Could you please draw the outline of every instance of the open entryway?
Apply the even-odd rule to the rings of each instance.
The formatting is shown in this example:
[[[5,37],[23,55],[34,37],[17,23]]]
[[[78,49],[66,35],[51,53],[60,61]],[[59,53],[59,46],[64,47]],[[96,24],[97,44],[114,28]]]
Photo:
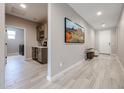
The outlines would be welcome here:
[[[20,67],[22,65],[22,61],[23,63],[25,59],[25,49],[26,51],[25,47],[26,45],[25,41],[26,43],[25,36],[25,29],[17,27],[11,26],[6,26],[6,31],[5,29],[6,35],[6,39],[5,43],[6,42],[5,46],[6,50],[5,48],[6,52],[5,50],[6,58],[6,62],[5,75],[5,79],[6,85],[7,87],[14,78],[14,81],[16,81],[15,77],[18,76],[19,72],[17,72],[21,70]],[[15,74],[16,73],[18,74]]]
[[[25,41],[24,36],[24,29],[19,28],[10,26],[7,26],[6,31],[6,36],[7,50],[7,57],[18,56],[20,55],[24,57],[24,49],[25,51],[24,46],[24,39]]]

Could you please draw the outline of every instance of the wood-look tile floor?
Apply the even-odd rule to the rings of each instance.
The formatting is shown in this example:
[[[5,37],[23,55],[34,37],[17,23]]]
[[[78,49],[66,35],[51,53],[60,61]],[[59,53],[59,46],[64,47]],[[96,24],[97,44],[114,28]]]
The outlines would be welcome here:
[[[71,70],[70,70],[62,75],[57,79],[51,82],[46,80],[47,70],[47,65],[43,65],[38,63],[34,61],[24,61],[20,59],[20,61],[17,57],[17,60],[9,62],[6,67],[6,84],[7,84],[6,88],[36,88],[55,89],[53,88],[61,89],[65,88],[74,89],[83,89],[88,88],[86,89],[91,89],[95,88],[100,89],[106,88],[107,89],[113,89],[124,88],[124,73],[123,69],[115,56],[101,55],[100,56],[95,58],[92,60],[83,62],[76,67]]]
[[[24,57],[19,55],[17,56],[12,56],[8,57],[7,64],[5,70],[5,74],[6,88],[29,88],[41,81],[43,77],[44,80],[46,78],[47,70],[47,65],[45,64],[41,64],[37,62],[32,60],[28,61],[24,61]]]

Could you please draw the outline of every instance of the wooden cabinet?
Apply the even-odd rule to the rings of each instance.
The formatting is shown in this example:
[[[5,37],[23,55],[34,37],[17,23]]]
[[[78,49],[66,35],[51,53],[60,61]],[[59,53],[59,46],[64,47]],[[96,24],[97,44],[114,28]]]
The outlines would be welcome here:
[[[37,40],[40,41],[41,41],[45,38],[47,38],[48,32],[47,34],[48,30],[47,32],[48,28],[47,30],[47,24],[42,24],[44,25],[40,25],[36,27],[37,31]]]
[[[45,47],[32,47],[32,59],[39,62],[43,64],[47,63],[47,48]]]
[[[44,31],[43,26],[37,26],[37,39],[38,41],[42,41],[44,37]]]
[[[38,58],[38,48],[36,47],[32,47],[32,58],[33,60],[37,60]]]
[[[47,48],[38,48],[38,61],[41,63],[47,63]]]

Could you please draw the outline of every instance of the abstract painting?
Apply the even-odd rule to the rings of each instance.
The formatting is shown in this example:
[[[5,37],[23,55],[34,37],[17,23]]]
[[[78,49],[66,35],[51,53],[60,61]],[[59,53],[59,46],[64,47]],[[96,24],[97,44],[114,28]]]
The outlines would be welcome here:
[[[65,19],[65,42],[68,43],[84,43],[85,41],[85,29],[76,23],[72,22],[70,19],[66,18]]]

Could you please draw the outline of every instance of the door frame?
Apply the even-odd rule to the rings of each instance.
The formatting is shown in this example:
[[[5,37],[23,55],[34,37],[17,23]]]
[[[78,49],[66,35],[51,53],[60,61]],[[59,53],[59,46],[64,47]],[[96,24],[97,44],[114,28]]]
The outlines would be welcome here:
[[[5,88],[5,50],[4,52],[5,46],[5,40],[4,42],[5,38],[5,35],[4,37],[5,33],[5,4],[4,3],[0,3],[0,12],[1,10],[0,17],[0,89]]]
[[[24,58],[26,61],[26,44],[27,46],[26,42],[27,44],[26,39],[26,29],[24,28],[11,25],[5,25],[6,28],[9,27],[20,29],[23,29],[24,33]],[[7,38],[6,36],[5,38]]]

